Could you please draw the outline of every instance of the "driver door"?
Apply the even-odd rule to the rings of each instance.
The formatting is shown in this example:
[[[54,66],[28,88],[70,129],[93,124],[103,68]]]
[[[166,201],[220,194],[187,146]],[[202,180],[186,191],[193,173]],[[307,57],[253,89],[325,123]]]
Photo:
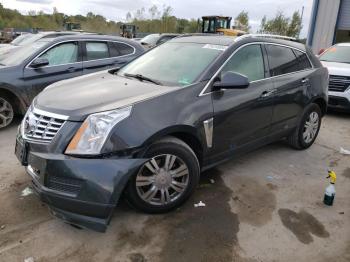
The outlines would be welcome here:
[[[31,63],[27,65],[24,69],[24,81],[28,83],[26,84],[31,87],[31,90],[28,90],[28,95],[31,100],[47,86],[56,82],[62,80],[75,77],[82,75],[83,69],[82,65],[82,61],[79,42],[77,41],[73,41],[57,44],[51,47],[37,58],[45,58],[49,61],[49,65],[35,68],[31,67]]]
[[[249,81],[249,87],[242,89],[232,89],[220,90],[212,92],[212,98],[214,110],[213,129],[213,155],[226,157],[238,150],[264,137],[268,134],[272,119],[273,105],[273,84],[272,80],[266,78],[267,70],[266,56],[263,47],[259,44],[252,44],[239,48],[227,62],[219,74],[219,78],[223,73],[231,71],[247,76]]]

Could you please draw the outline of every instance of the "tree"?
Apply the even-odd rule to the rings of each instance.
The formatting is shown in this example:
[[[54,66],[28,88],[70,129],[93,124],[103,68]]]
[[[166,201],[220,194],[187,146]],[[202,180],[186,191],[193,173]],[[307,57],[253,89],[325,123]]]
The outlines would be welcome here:
[[[266,16],[264,16],[261,23],[261,27],[259,31],[261,33],[265,33],[283,35],[293,37],[298,37],[299,33],[301,29],[301,17],[298,11],[294,12],[292,18],[286,17],[283,13],[282,11],[278,11],[274,19],[267,20]]]
[[[161,12],[159,11],[157,6],[156,5],[152,5],[154,6],[150,7],[148,11],[149,11],[150,15],[150,16],[152,20],[157,19],[160,17]]]
[[[131,22],[132,20],[132,15],[129,11],[126,15],[126,20],[127,22]]]
[[[296,10],[293,14],[287,33],[288,37],[289,36],[299,37],[300,32],[302,28],[302,22],[300,13],[297,11]]]
[[[249,19],[248,12],[244,11],[241,11],[237,16],[234,21],[235,25],[236,28],[244,31],[249,32],[251,28],[249,25]]]

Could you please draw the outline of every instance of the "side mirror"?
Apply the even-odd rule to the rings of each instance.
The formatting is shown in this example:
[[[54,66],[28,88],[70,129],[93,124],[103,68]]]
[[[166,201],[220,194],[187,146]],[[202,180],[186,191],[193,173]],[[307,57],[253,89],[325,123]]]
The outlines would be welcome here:
[[[30,67],[34,68],[38,68],[49,65],[49,60],[46,58],[38,58],[34,60],[30,65]]]
[[[323,48],[319,50],[318,55],[320,55],[326,50]]]
[[[213,86],[214,90],[227,89],[243,89],[248,87],[249,85],[249,81],[247,77],[241,74],[234,72],[227,72],[223,74],[220,81],[214,82]]]

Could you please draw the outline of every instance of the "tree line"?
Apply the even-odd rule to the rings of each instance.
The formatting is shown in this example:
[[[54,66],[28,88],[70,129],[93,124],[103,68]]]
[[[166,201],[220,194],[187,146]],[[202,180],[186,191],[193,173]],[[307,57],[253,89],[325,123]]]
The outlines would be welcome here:
[[[79,23],[83,31],[118,35],[120,32],[120,25],[124,23],[109,20],[102,16],[90,12],[85,15],[68,15],[59,12],[55,7],[51,15],[40,11],[41,12],[30,11],[26,16],[15,10],[5,8],[0,3],[0,29],[7,28],[13,28],[25,30],[30,29],[53,30],[64,30],[64,24],[68,22]],[[138,28],[138,32],[151,33],[191,33],[200,32],[201,28],[201,19],[188,19],[178,18],[173,15],[173,9],[170,5],[159,8],[156,4],[147,9],[143,7],[133,12],[127,12],[125,19],[127,23],[135,24]],[[284,35],[295,37],[299,36],[302,25],[301,17],[299,12],[295,11],[291,17],[286,16],[283,12],[278,11],[274,17],[269,19],[264,15],[258,33],[266,33]],[[249,13],[246,11],[242,11],[233,19],[233,27],[247,32],[251,32],[251,27],[249,23]]]

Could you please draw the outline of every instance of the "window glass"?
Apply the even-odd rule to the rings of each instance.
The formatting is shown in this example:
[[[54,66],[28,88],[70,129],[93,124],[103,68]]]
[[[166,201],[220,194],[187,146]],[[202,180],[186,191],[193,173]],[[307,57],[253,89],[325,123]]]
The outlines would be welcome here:
[[[0,65],[13,66],[18,65],[31,56],[36,52],[37,52],[42,48],[50,42],[40,40],[35,42],[24,46],[21,46],[17,48],[13,48],[6,51],[5,52],[1,51],[0,54]]]
[[[343,45],[339,44],[341,45],[336,45],[326,50],[319,58],[321,61],[330,62],[346,63],[349,64],[350,62],[350,46],[349,46],[345,44]]]
[[[300,70],[298,61],[292,49],[286,47],[271,45],[266,45],[266,48],[268,53],[270,69],[270,75],[272,76],[276,76],[289,73],[295,72]]]
[[[229,71],[239,73],[248,77],[249,81],[253,81],[265,78],[264,77],[264,63],[262,51],[260,45],[249,45],[241,49],[235,54],[233,56],[224,67],[221,74],[225,73]]]
[[[147,52],[124,67],[118,72],[118,75],[125,76],[128,74],[139,74],[152,79],[160,81],[165,85],[176,86],[185,86],[194,83],[200,75],[227,47],[225,46],[214,45],[194,43],[181,43],[167,42]]]
[[[108,46],[106,42],[86,42],[86,60],[93,60],[100,59],[109,58],[109,55]]]
[[[158,45],[166,42],[173,38],[173,36],[166,36],[162,37],[158,42]]]
[[[308,58],[306,54],[300,51],[296,50],[294,50],[296,56],[297,56],[299,63],[299,70],[304,70],[312,68],[312,67]]]
[[[39,57],[42,58],[47,58],[50,66],[55,65],[61,65],[71,63],[78,62],[78,46],[77,42],[68,42],[70,43],[65,43],[57,45],[50,49]]]
[[[132,54],[134,53],[134,48],[129,45],[122,43],[114,42],[110,42],[110,48],[111,46],[110,53],[111,57],[115,57],[120,56]]]

